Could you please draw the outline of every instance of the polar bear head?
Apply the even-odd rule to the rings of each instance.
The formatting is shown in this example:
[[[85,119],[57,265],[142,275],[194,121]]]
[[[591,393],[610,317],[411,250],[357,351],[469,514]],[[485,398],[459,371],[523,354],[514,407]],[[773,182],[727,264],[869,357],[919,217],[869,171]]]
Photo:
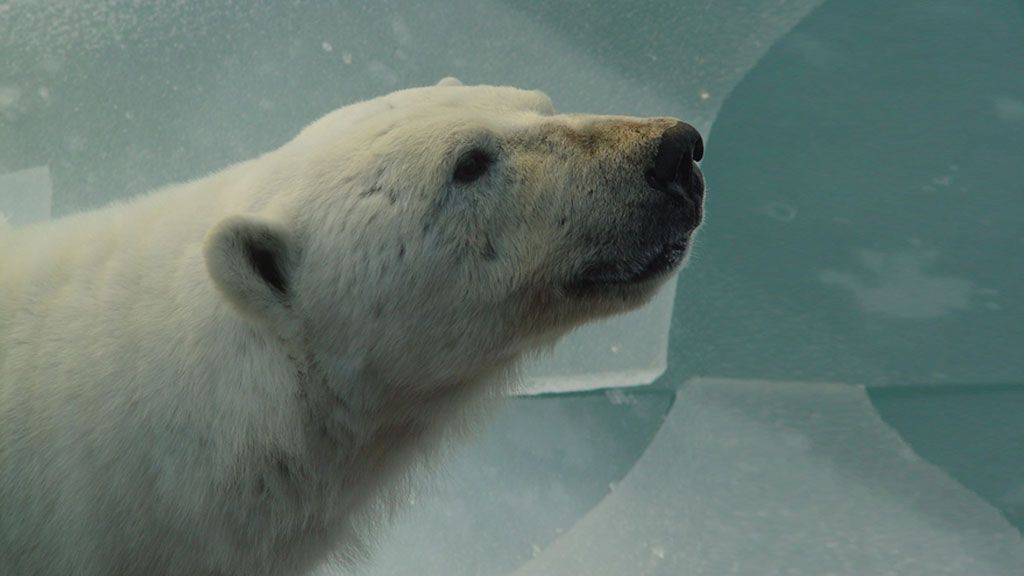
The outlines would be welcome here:
[[[229,217],[214,229],[206,244],[207,266],[220,291],[249,319],[287,339],[298,339],[319,361],[335,366],[335,377],[366,378],[413,387],[454,385],[477,378],[587,321],[640,307],[684,261],[702,216],[704,182],[696,163],[703,156],[702,139],[694,128],[675,119],[558,114],[544,93],[506,87],[466,86],[448,78],[436,86],[401,91],[337,110],[306,128],[295,140],[267,156],[254,184],[267,199],[259,214]]]

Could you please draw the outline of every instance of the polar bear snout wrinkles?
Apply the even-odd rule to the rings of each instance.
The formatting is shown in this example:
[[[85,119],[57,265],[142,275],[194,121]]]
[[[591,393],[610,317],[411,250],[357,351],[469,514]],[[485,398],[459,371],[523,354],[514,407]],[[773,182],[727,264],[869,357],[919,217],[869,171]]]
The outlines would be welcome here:
[[[704,178],[696,162],[703,158],[703,139],[693,126],[674,119],[653,119],[640,122],[657,127],[653,133],[647,132],[647,142],[641,142],[642,153],[638,161],[644,168],[640,176],[630,169],[630,178],[642,178],[644,185],[632,192],[640,198],[627,198],[618,206],[621,216],[608,222],[606,228],[597,238],[596,244],[605,248],[591,256],[581,271],[572,277],[568,285],[569,292],[578,296],[621,295],[623,290],[646,294],[662,279],[681,265],[687,256],[693,234],[703,220]]]

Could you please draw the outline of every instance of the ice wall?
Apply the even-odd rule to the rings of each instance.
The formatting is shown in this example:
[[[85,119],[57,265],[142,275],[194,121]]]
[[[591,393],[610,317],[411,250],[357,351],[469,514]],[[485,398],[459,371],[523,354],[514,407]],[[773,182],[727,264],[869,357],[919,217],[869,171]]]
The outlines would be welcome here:
[[[680,279],[682,296],[675,308],[669,354],[673,385],[700,374],[758,379],[843,381],[871,386],[1008,384],[1024,382],[1024,309],[1014,301],[1024,290],[1024,234],[1019,233],[1024,217],[1024,163],[1024,74],[1014,73],[1024,61],[1024,5],[1015,0],[972,2],[965,0],[862,0],[824,3],[775,46],[731,93],[717,117],[703,168],[708,178],[707,217],[695,259]]]
[[[1024,544],[1019,533],[997,511],[920,458],[878,418],[862,387],[834,384],[712,380],[692,380],[680,392],[675,405],[653,443],[627,477],[614,492],[542,555],[516,572],[515,576],[602,575],[771,576],[775,575],[1010,576],[1024,573]]]

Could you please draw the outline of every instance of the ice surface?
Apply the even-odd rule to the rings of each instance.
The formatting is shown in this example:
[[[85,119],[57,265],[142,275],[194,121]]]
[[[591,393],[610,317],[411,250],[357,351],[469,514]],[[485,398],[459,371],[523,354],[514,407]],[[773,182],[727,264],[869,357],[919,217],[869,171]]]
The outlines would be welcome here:
[[[863,388],[837,384],[768,382],[698,379],[684,386],[655,441],[615,491],[566,534],[518,572],[516,576],[708,575],[955,576],[1015,576],[1024,573],[1024,545],[1019,534],[996,510],[919,457],[878,418]]]
[[[911,320],[939,318],[968,308],[972,299],[978,291],[969,279],[928,274],[927,268],[938,259],[938,251],[913,247],[893,253],[881,253],[865,249],[857,255],[862,270],[855,272],[827,269],[818,274],[821,283],[840,287],[852,295],[864,313]]]
[[[14,226],[24,225],[46,220],[50,217],[52,196],[52,184],[48,168],[44,166],[38,166],[4,174],[0,174],[0,214],[7,223]]]

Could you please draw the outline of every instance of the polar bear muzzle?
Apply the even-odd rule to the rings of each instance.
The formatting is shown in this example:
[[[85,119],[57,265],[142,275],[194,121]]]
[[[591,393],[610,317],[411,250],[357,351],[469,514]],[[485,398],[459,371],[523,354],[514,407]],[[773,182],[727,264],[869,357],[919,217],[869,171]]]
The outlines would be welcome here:
[[[644,176],[647,186],[645,192],[653,196],[646,204],[647,208],[641,216],[644,220],[637,233],[625,241],[609,242],[610,248],[587,264],[568,284],[570,294],[585,296],[603,293],[609,290],[652,283],[664,278],[682,264],[688,252],[693,234],[702,221],[705,186],[703,176],[696,162],[703,158],[703,139],[692,125],[677,121],[664,129]]]

